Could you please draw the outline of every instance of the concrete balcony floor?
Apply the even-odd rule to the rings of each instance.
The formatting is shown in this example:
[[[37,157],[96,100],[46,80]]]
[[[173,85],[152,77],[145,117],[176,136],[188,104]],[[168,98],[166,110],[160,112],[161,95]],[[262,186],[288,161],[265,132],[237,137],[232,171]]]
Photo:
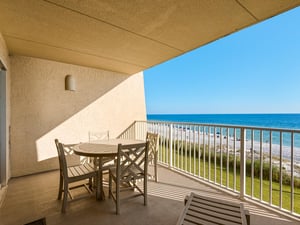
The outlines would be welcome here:
[[[184,206],[183,201],[184,197],[192,191],[204,195],[237,202],[240,201],[237,197],[211,187],[203,182],[198,182],[163,167],[158,166],[159,182],[148,181],[148,205],[144,207],[142,198],[140,197],[121,202],[121,215],[115,215],[115,206],[112,200],[107,198],[103,201],[96,201],[94,196],[70,202],[67,207],[67,211],[64,215],[60,212],[61,206],[61,201],[57,200],[57,196],[59,172],[54,171],[11,179],[6,192],[6,196],[2,204],[0,211],[0,225],[8,225],[25,224],[46,216],[47,225],[72,224],[95,224],[110,225],[114,224],[127,225],[171,225],[175,224]],[[251,224],[300,224],[300,222],[289,219],[262,207],[247,201],[243,203],[250,212],[251,218]]]

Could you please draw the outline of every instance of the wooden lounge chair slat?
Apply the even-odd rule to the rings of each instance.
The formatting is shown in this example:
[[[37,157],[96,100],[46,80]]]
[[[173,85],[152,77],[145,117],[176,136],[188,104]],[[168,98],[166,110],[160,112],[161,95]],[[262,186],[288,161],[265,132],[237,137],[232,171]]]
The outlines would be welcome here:
[[[183,221],[183,223],[181,224],[186,225],[195,225],[197,223],[188,222],[190,221]]]
[[[195,214],[192,212],[188,212],[186,216],[185,220],[192,220],[196,222],[197,221],[206,221],[201,223],[206,224],[214,224],[231,225],[238,225],[242,224],[240,220],[240,222],[226,221],[228,220],[224,219],[217,218],[211,215],[201,214]],[[201,224],[200,222],[199,224]]]
[[[215,207],[210,205],[200,204],[193,202],[191,204],[191,207],[194,207],[196,211],[198,209],[196,208],[201,209],[205,209],[213,211],[211,212],[216,212],[218,213],[230,215],[234,217],[240,217],[240,208],[234,211],[218,207],[219,206],[215,206]]]
[[[200,210],[195,211],[195,207],[190,207],[188,212],[187,213],[187,214],[199,217],[200,218],[204,217],[206,218],[210,217],[212,218],[211,221],[228,221],[231,223],[241,224],[241,216],[237,217],[233,217],[228,215],[219,213],[209,210],[207,210],[203,209],[199,211]]]
[[[247,223],[243,205],[242,203],[233,203],[229,201],[221,200],[208,197],[205,197],[192,193],[187,199],[186,204],[178,220],[177,225],[188,224],[200,224],[211,225],[215,224],[230,225],[246,225]]]
[[[215,207],[226,210],[235,211],[239,212],[240,208],[240,205],[230,205],[221,203],[224,201],[216,202],[212,201],[203,199],[195,199],[194,198],[193,203],[196,203],[208,205],[214,207]]]
[[[187,221],[195,224],[199,224],[212,225],[216,225],[216,223],[214,222],[209,221],[203,218],[195,217],[187,214],[184,220],[185,221]]]
[[[235,202],[230,202],[226,200],[221,199],[217,198],[219,199],[215,199],[211,197],[196,195],[194,195],[194,199],[193,197],[194,201],[196,201],[202,199],[208,201],[217,203],[221,203],[222,205],[226,205],[233,206],[239,208],[240,206],[240,204]]]

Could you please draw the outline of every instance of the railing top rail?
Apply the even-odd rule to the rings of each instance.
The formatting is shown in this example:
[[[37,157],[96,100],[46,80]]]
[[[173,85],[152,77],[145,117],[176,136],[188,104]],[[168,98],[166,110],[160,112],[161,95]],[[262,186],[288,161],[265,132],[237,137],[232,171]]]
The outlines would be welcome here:
[[[285,132],[289,132],[300,133],[300,129],[279,128],[265,127],[247,126],[236,125],[224,124],[219,124],[205,123],[201,123],[183,122],[168,121],[150,120],[144,121],[142,120],[140,120],[135,122],[139,122],[155,123],[174,124],[187,125],[206,126],[217,127],[228,128],[232,128],[243,129],[241,128],[248,129],[257,130],[270,131]]]

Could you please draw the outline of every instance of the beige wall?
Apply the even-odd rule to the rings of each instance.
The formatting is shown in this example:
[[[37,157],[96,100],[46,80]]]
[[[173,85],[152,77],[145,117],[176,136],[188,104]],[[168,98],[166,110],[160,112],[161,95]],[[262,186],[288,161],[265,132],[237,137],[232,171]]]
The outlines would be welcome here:
[[[6,69],[6,138],[7,136],[6,143],[6,149],[7,165],[7,171],[6,169],[7,174],[6,178],[9,179],[10,175],[9,154],[9,135],[10,115],[10,62],[7,47],[5,42],[1,33],[0,34],[0,59],[1,61],[4,65]]]
[[[88,140],[88,134],[89,130],[98,131],[109,130],[111,138],[117,136],[135,120],[146,120],[146,115],[143,80],[143,72],[130,76],[118,73],[94,69],[22,56],[13,56],[10,59],[11,67],[11,172],[13,177],[58,168],[54,138],[57,138],[66,143],[72,143]],[[75,92],[64,90],[64,79],[67,74],[71,74],[75,77],[77,89]]]

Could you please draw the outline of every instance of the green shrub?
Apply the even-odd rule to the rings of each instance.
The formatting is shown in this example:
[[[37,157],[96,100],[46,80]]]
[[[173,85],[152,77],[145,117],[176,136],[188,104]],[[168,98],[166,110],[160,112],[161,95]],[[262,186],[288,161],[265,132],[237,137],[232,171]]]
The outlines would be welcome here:
[[[209,160],[213,163],[216,163],[217,166],[221,166],[221,153],[216,153],[216,162],[214,162],[215,158],[213,150],[210,153],[210,159],[209,156],[208,145],[205,145],[205,155],[203,150],[204,148],[203,144],[201,145],[191,143],[183,141],[178,140],[173,142],[173,147],[174,151],[178,154],[183,154],[184,156],[191,157],[199,158],[208,162]],[[280,172],[278,167],[272,165],[272,181],[280,183]],[[253,164],[254,165],[253,170],[255,178],[260,178],[261,174],[260,173],[261,166],[260,164],[260,160],[255,160]],[[268,163],[263,163],[262,170],[263,168],[262,177],[263,180],[269,180],[270,168]],[[284,169],[282,172],[282,184],[291,185],[291,177]],[[252,167],[251,160],[247,159],[246,162],[246,176],[251,177]],[[230,154],[229,157],[229,170],[233,172],[234,166],[234,156]],[[227,154],[223,152],[222,157],[222,167],[225,168],[227,164]],[[294,187],[300,188],[300,178],[294,178]],[[160,142],[164,146],[169,146],[169,139],[161,139]],[[240,171],[240,161],[237,157],[236,162],[236,172],[239,173]]]

